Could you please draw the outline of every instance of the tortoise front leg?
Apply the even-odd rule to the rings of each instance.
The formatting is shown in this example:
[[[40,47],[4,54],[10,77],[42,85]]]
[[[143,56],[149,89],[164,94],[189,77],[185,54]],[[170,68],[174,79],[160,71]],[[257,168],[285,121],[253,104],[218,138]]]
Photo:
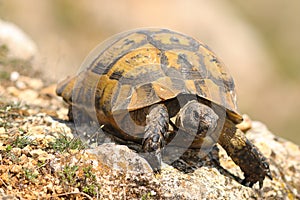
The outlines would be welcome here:
[[[149,163],[155,172],[159,172],[161,168],[161,151],[165,144],[165,141],[168,129],[169,117],[167,109],[164,104],[154,104],[150,109],[150,111],[146,118],[146,122],[144,138],[142,146],[143,150],[145,154],[144,155],[145,158]]]
[[[234,123],[227,119],[226,119],[223,130],[218,141],[221,146],[225,149],[227,153],[232,159],[241,169],[244,173],[244,179],[242,183],[243,185],[251,187],[257,182],[259,182],[260,189],[262,187],[265,176],[268,176],[271,180],[272,178],[271,174],[267,160],[258,149],[258,148],[249,141],[241,130],[237,129]]]

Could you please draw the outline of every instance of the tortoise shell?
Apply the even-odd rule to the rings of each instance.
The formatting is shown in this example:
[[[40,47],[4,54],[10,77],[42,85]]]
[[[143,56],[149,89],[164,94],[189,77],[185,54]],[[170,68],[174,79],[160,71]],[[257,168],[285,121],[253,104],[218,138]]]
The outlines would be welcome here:
[[[232,159],[241,169],[244,173],[244,180],[240,183],[251,187],[258,181],[261,188],[266,175],[272,180],[268,162],[260,152],[235,125],[242,121],[242,116],[237,112],[236,95],[234,81],[219,58],[205,45],[191,37],[166,29],[139,29],[117,35],[105,42],[93,51],[84,62],[80,71],[76,77],[66,79],[59,84],[56,91],[70,105],[69,116],[80,113],[72,119],[82,125],[81,116],[85,119],[86,114],[94,120],[99,122],[100,127],[114,139],[124,144],[142,146],[136,149],[141,152],[155,171],[160,171],[162,151],[172,156],[170,164],[185,153],[186,148],[195,149],[198,155],[198,149],[208,149],[218,142]],[[88,136],[89,140],[99,131],[97,126],[97,131],[88,133],[85,129],[83,136]],[[169,120],[173,117],[177,117],[175,123]],[[185,123],[181,123],[181,119],[186,119]],[[203,119],[206,124],[200,125]],[[211,130],[206,125],[212,126]]]
[[[146,28],[131,31],[120,34],[107,41],[95,50],[83,64],[83,68],[75,78],[69,78],[58,85],[57,94],[63,97],[66,102],[82,109],[88,112],[96,112],[96,116],[101,124],[109,124],[114,127],[118,126],[115,117],[119,113],[136,111],[150,106],[154,104],[176,98],[178,96],[184,94],[194,95],[208,101],[220,106],[226,110],[226,116],[236,123],[242,122],[242,116],[238,113],[237,108],[235,86],[233,79],[222,62],[208,46],[189,36],[180,33],[165,29],[158,29]]]

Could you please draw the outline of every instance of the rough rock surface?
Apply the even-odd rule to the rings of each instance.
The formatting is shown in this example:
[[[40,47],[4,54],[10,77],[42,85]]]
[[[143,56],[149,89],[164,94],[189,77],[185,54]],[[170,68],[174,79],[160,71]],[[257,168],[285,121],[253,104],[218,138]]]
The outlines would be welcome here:
[[[124,145],[117,145],[114,143],[105,143],[103,144],[98,146],[92,149],[88,149],[87,151],[88,153],[95,154],[97,158],[97,160],[113,169],[125,171],[131,171],[137,173],[152,173],[152,170],[148,162],[136,153],[132,151]]]
[[[184,173],[167,164],[163,165],[162,172],[155,177],[161,187],[161,196],[165,198],[176,199],[267,199],[294,199],[299,198],[300,184],[300,150],[298,146],[290,142],[275,136],[267,129],[265,125],[260,122],[253,122],[252,127],[246,134],[259,148],[270,161],[273,180],[266,178],[264,182],[264,186],[261,190],[257,184],[252,188],[245,187],[236,181],[222,169],[208,161],[190,173]],[[141,166],[142,158],[137,158],[138,155],[129,149],[116,144],[102,144],[97,152],[97,156],[98,161],[107,164],[110,168],[115,168],[115,165],[124,166],[122,170],[132,173],[140,172],[149,173],[149,166],[145,163]],[[211,159],[220,159],[221,165],[233,174],[242,177],[241,171],[232,161],[220,146],[217,157],[212,156]],[[139,168],[132,172],[128,171],[130,165],[135,165],[134,159],[139,159],[139,164],[133,169]],[[120,156],[120,149],[122,154],[127,156]],[[108,162],[106,156],[110,157]],[[105,149],[103,152],[99,149]]]

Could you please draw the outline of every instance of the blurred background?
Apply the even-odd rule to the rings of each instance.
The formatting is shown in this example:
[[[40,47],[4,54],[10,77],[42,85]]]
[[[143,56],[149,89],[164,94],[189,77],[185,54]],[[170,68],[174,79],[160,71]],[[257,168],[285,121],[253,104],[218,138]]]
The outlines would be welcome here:
[[[236,82],[237,87],[239,108],[242,113],[246,113],[254,120],[259,120],[263,122],[276,134],[300,144],[299,130],[300,122],[300,92],[299,88],[300,80],[300,1],[296,0],[283,1],[279,0],[250,1],[238,0],[195,0],[183,1],[177,0],[151,1],[129,0],[91,0],[87,1],[81,0],[76,1],[70,0],[29,0],[25,1],[13,0],[8,1],[0,0],[0,19],[14,23],[26,32],[38,46],[39,52],[38,58],[35,62],[35,66],[41,70],[55,83],[68,75],[75,74],[86,55],[100,42],[114,34],[130,29],[141,27],[163,27],[173,29],[195,37],[210,46],[225,63],[231,72]]]

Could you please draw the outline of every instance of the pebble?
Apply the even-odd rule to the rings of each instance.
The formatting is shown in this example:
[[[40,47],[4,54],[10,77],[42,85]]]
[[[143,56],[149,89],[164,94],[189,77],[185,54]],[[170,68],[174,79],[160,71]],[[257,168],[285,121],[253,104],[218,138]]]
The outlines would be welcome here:
[[[28,162],[28,157],[24,154],[22,154],[19,158],[19,164],[24,164]]]
[[[11,169],[10,168],[10,172],[14,173],[18,173],[22,171],[22,165],[13,165]]]
[[[10,74],[10,80],[13,81],[17,81],[19,79],[20,75],[18,72],[14,71]]]
[[[57,85],[55,84],[53,84],[49,86],[42,89],[41,88],[40,94],[46,96],[46,95],[52,97],[57,97],[56,92],[55,93]]]
[[[30,151],[31,153],[32,147],[29,145],[28,145],[22,149],[22,154],[29,155]]]
[[[26,84],[22,81],[17,80],[16,82],[16,86],[17,88],[23,90],[21,89],[26,89],[27,88]]]
[[[21,157],[21,148],[18,148],[16,147],[11,149],[11,153],[14,154],[14,155],[19,157],[20,155]]]
[[[29,152],[29,153],[32,157],[37,158],[38,158],[38,160],[43,162],[47,160],[48,159],[50,159],[54,156],[49,155],[48,153],[40,149],[35,149]]]
[[[24,101],[30,103],[31,103],[37,100],[38,94],[38,92],[30,89],[27,89],[25,90],[20,93],[19,93],[18,97]]]
[[[5,128],[4,127],[0,127],[0,134],[5,134],[6,132]]]
[[[156,192],[152,190],[151,189],[150,194],[151,196],[155,196],[156,194]]]
[[[20,76],[19,80],[23,82],[27,87],[28,89],[37,90],[41,90],[39,89],[43,88],[44,84],[42,80],[40,79],[27,77],[25,76]]]
[[[31,80],[27,82],[29,83],[27,83],[30,88],[34,90],[40,90],[44,85],[41,79],[29,79]]]
[[[9,94],[14,96],[17,97],[18,97],[21,92],[20,91],[20,90],[15,87],[11,86],[9,87],[7,87],[6,90]]]

